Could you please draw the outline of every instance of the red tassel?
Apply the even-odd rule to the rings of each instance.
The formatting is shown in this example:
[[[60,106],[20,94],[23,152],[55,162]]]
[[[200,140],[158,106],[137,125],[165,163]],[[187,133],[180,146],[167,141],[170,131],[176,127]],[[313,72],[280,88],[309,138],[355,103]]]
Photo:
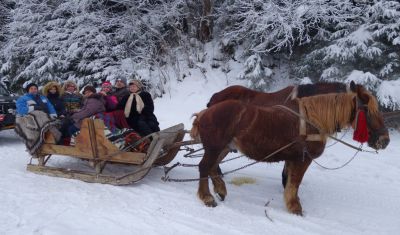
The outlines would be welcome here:
[[[360,110],[358,113],[358,118],[354,132],[353,136],[353,140],[363,143],[368,141],[368,133],[367,122],[365,114],[365,112]]]

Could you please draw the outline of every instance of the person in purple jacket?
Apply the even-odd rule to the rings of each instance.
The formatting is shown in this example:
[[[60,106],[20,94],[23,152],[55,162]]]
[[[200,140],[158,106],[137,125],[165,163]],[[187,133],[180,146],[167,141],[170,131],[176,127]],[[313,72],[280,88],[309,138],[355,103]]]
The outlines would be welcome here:
[[[72,115],[71,118],[73,122],[73,127],[75,127],[75,130],[79,130],[81,126],[83,119],[90,117],[98,113],[103,112],[107,109],[105,109],[105,104],[101,94],[96,94],[96,89],[92,86],[89,85],[84,88],[83,93],[84,99],[82,108],[77,112]]]
[[[92,86],[88,85],[83,90],[83,104],[82,108],[78,111],[74,113],[68,118],[66,118],[63,124],[62,130],[64,140],[69,138],[74,135],[80,130],[83,119],[90,117],[94,115],[105,111],[105,103],[102,95],[96,93],[96,89]]]

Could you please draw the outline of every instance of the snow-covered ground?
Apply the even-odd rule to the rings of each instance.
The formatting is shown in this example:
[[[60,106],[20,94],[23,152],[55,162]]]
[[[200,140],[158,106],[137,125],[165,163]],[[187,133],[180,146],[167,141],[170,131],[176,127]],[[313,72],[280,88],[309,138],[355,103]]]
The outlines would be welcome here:
[[[37,175],[26,171],[26,165],[30,159],[23,144],[12,131],[2,131],[0,135],[0,234],[178,234],[375,234],[398,234],[400,230],[400,133],[391,132],[391,142],[387,148],[378,154],[360,153],[346,166],[338,170],[326,170],[313,163],[307,172],[301,185],[299,194],[304,211],[304,217],[288,214],[283,201],[283,190],[280,176],[283,163],[269,164],[257,164],[226,177],[228,197],[215,208],[206,208],[197,197],[197,182],[174,183],[162,181],[163,167],[155,168],[139,183],[124,187],[85,183],[80,181]],[[156,113],[163,128],[183,122],[187,130],[191,128],[191,114],[204,108],[210,96],[227,85],[225,79],[204,79],[200,76],[178,83],[172,82],[164,98],[155,100]],[[327,167],[334,167],[342,165],[354,155],[355,151],[338,143],[327,149],[317,161]],[[56,156],[49,160],[50,165],[67,166],[81,166],[87,163],[78,159]],[[171,178],[198,178],[198,169],[178,167],[169,173]],[[251,162],[244,157],[222,165],[222,170],[227,171],[244,165]],[[247,176],[256,182],[237,186],[230,181]],[[184,158],[182,150],[173,162],[195,163],[200,160]],[[351,142],[351,132],[344,136],[344,140]],[[119,166],[112,166],[112,170],[117,171]],[[233,153],[229,157],[239,155]]]

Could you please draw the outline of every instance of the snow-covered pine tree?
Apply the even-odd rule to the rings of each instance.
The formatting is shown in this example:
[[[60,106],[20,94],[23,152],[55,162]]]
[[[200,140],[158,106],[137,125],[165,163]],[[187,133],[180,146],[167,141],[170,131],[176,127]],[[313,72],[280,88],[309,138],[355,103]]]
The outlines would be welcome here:
[[[7,28],[8,39],[0,52],[0,71],[12,80],[15,88],[20,88],[25,82],[35,82],[42,84],[50,80],[63,81],[69,79],[75,80],[81,85],[98,82],[100,80],[112,80],[117,76],[124,76],[128,78],[133,74],[138,74],[154,88],[153,94],[160,95],[164,92],[164,85],[169,78],[170,68],[174,68],[177,78],[181,77],[179,69],[179,56],[189,43],[191,37],[198,37],[199,20],[196,16],[201,14],[202,10],[197,8],[197,3],[201,4],[199,0],[157,1],[139,0],[135,1],[117,0],[100,1],[90,0],[56,0],[52,1],[36,0],[13,0],[17,3],[15,9],[11,12],[12,18]]]
[[[119,60],[123,55],[121,42],[116,40],[120,26],[120,15],[110,19],[106,17],[108,9],[102,5],[102,1],[85,0],[81,1],[76,0],[70,1],[50,1],[16,0],[16,6],[12,13],[12,21],[8,26],[9,39],[1,52],[1,58],[4,63],[1,68],[1,72],[11,78],[15,87],[20,87],[27,82],[35,82],[42,84],[50,80],[61,81],[69,79],[75,80],[80,84],[92,83],[99,79],[108,79],[119,74]]]
[[[319,0],[297,0],[271,1],[227,0],[216,7],[218,19],[216,21],[216,26],[219,30],[219,36],[225,41],[235,42],[245,48],[243,56],[247,57],[256,53],[262,57],[264,61],[270,61],[266,66],[276,69],[275,74],[288,74],[292,77],[296,77],[297,65],[298,61],[303,58],[305,53],[313,50],[319,42],[323,42],[330,37],[332,29],[337,25],[345,24],[347,18],[351,20],[354,18],[348,11],[354,7],[351,1],[347,1],[335,0],[331,1]],[[279,71],[283,62],[289,66],[283,66],[285,70],[290,69],[295,71]],[[257,87],[255,80],[251,87]]]
[[[388,90],[389,94],[385,94],[384,90],[380,87],[384,80],[386,85],[392,81],[397,81],[400,77],[399,54],[400,36],[400,23],[398,20],[400,16],[400,3],[393,1],[376,1],[369,4],[359,4],[346,10],[349,17],[339,24],[333,25],[333,28],[329,27],[330,31],[327,38],[315,45],[317,48],[306,55],[299,63],[297,69],[297,75],[311,77],[315,81],[321,80],[328,81],[337,81],[348,82],[352,80],[367,87],[378,95],[378,99],[383,106],[392,109],[398,107],[399,96],[393,97],[395,93]],[[397,82],[393,82],[393,86],[397,87]]]

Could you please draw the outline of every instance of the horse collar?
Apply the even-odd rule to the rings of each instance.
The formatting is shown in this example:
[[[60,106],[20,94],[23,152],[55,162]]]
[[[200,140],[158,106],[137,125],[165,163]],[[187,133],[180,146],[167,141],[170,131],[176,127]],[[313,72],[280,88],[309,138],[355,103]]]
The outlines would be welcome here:
[[[323,134],[307,134],[306,126],[306,122],[305,109],[303,104],[301,100],[299,100],[299,118],[300,122],[299,127],[299,132],[300,136],[304,136],[305,137],[305,141],[313,141],[324,142],[325,140],[325,138],[321,135]]]

